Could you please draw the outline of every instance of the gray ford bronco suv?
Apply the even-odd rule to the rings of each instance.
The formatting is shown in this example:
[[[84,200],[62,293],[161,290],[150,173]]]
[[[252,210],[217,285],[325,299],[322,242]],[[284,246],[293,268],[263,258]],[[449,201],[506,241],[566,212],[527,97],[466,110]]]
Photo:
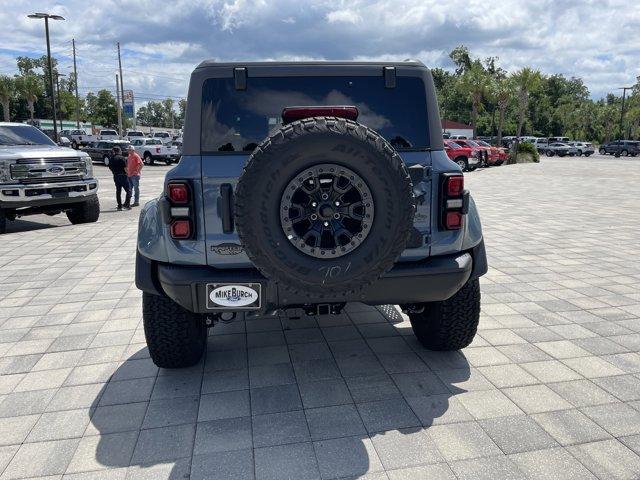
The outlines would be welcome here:
[[[143,291],[144,330],[151,357],[158,366],[169,368],[186,367],[198,362],[206,347],[207,328],[219,321],[231,321],[237,313],[265,315],[296,308],[311,314],[338,314],[348,301],[372,305],[397,304],[408,314],[418,340],[432,350],[454,350],[468,346],[476,333],[480,310],[479,277],[488,271],[479,215],[459,167],[445,154],[432,73],[420,62],[379,63],[336,62],[266,63],[217,63],[206,60],[196,68],[190,79],[181,163],[166,174],[163,194],[144,206],[140,214],[136,266],[136,286]]]

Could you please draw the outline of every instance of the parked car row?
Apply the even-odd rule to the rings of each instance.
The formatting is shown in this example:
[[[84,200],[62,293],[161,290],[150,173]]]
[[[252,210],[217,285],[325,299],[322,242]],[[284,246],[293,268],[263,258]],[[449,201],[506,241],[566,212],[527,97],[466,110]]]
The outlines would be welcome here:
[[[480,167],[498,166],[503,164],[508,158],[508,152],[503,148],[495,147],[481,140],[471,140],[458,138],[454,140],[444,138],[445,150],[450,159],[459,165],[463,171],[472,171]]]
[[[179,161],[180,152],[177,147],[169,145],[163,145],[160,140],[151,138],[137,138],[131,141],[125,140],[107,140],[97,141],[82,149],[82,150],[88,154],[94,162],[100,162],[108,166],[113,155],[113,148],[117,146],[120,147],[124,155],[131,144],[147,165],[153,165],[156,161],[163,162],[170,165]]]
[[[119,140],[120,138],[117,131],[112,129],[101,129],[98,135],[87,134],[86,130],[82,129],[72,129],[70,130],[63,130],[58,133],[61,138],[67,138],[74,149],[89,145],[102,140]],[[138,130],[128,130],[122,138],[123,140],[130,141],[137,139],[151,138],[159,140],[163,145],[169,145],[177,139],[182,143],[182,138],[173,136],[168,132],[164,131],[160,131],[147,135],[143,132]]]
[[[601,145],[599,149],[599,153],[603,155],[610,154],[614,155],[629,156],[637,156],[640,152],[640,141],[621,140],[617,140]]]

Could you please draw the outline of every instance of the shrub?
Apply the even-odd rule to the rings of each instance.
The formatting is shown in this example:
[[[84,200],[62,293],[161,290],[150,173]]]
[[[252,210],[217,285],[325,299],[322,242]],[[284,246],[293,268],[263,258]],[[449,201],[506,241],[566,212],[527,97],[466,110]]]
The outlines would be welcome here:
[[[512,150],[510,153],[510,157],[508,163],[512,164],[519,163],[516,157],[522,154],[526,154],[530,155],[533,160],[533,162],[538,163],[540,162],[539,154],[536,148],[532,143],[526,142],[518,142],[517,153],[515,156]]]

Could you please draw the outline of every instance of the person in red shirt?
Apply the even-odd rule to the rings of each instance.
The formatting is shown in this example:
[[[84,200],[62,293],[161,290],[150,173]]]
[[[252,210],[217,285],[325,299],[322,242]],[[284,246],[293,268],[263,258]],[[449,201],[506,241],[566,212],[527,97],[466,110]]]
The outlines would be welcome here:
[[[130,184],[134,191],[134,200],[133,207],[139,206],[139,186],[141,171],[143,166],[143,162],[140,156],[136,152],[133,146],[128,146],[128,154],[126,170]]]

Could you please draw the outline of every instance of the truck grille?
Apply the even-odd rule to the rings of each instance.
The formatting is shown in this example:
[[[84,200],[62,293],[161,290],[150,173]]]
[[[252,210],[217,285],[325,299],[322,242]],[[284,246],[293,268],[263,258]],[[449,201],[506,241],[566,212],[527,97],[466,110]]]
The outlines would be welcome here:
[[[87,166],[85,162],[76,158],[53,158],[49,159],[19,159],[16,164],[10,166],[11,178],[17,180],[24,184],[47,183],[53,183],[77,180],[82,178],[87,172]]]

